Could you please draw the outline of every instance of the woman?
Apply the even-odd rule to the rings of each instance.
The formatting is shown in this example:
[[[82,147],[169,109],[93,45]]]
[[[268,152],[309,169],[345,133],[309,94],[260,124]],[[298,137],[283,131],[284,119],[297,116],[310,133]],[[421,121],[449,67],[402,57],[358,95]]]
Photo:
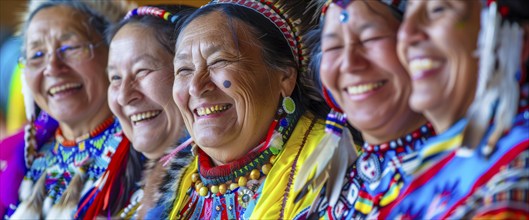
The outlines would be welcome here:
[[[174,32],[191,11],[190,7],[173,5],[152,7],[144,6],[130,11],[125,19],[110,31],[107,36],[110,42],[109,57],[107,72],[110,83],[108,90],[109,104],[112,111],[119,119],[125,134],[133,142],[133,147],[149,159],[143,181],[143,199],[129,208],[131,214],[141,204],[138,219],[160,219],[155,216],[146,216],[147,211],[155,207],[161,195],[161,187],[166,187],[168,180],[166,176],[169,167],[163,167],[164,161],[160,159],[177,145],[188,139],[182,117],[176,105],[172,99],[171,92],[174,79],[172,58],[174,59],[176,38]],[[173,158],[184,165],[188,165],[192,158],[190,152],[186,152]],[[123,213],[122,217],[128,216],[127,213]],[[178,170],[171,170],[171,172],[178,172]]]
[[[444,1],[418,1],[409,3],[404,21],[399,34],[399,57],[408,69],[412,78],[413,90],[410,100],[411,107],[424,113],[440,133],[437,137],[430,139],[427,144],[419,153],[420,165],[413,172],[414,180],[405,186],[405,192],[396,201],[381,212],[381,218],[409,217],[426,219],[463,218],[483,218],[487,219],[518,218],[529,215],[527,196],[528,192],[529,116],[527,105],[527,63],[529,56],[529,29],[527,25],[529,18],[527,1],[508,0],[492,1],[486,5],[479,1]]]
[[[171,219],[214,219],[218,218],[285,219],[302,218],[322,187],[315,188],[295,204],[293,186],[299,174],[298,170],[324,134],[324,126],[321,119],[327,110],[306,72],[307,57],[303,43],[304,33],[316,25],[311,19],[303,17],[304,14],[315,14],[316,7],[308,7],[310,3],[297,4],[292,1],[279,1],[275,3],[258,1],[215,1],[194,12],[186,21],[176,43],[176,55],[174,61],[175,74],[173,97],[183,116],[185,124],[193,140],[193,150],[196,156],[175,185],[173,199],[166,213]]]
[[[333,100],[341,107],[335,107],[335,110],[344,112],[349,123],[360,131],[365,141],[358,159],[349,165],[339,197],[335,204],[331,199],[329,208],[319,213],[331,219],[340,219],[375,218],[380,208],[392,202],[400,192],[400,185],[406,181],[406,168],[408,159],[415,156],[425,140],[435,134],[422,115],[411,110],[407,102],[411,92],[411,81],[406,71],[399,62],[396,51],[396,36],[402,17],[402,10],[399,6],[399,0],[388,3],[382,1],[358,0],[345,3],[341,1],[333,1],[326,4],[321,40],[321,57],[320,76],[322,84],[331,93]]]
[[[108,48],[103,38],[104,29],[117,18],[109,15],[120,16],[126,11],[126,5],[121,1],[112,3],[100,1],[31,1],[23,29],[23,53],[22,60],[25,65],[24,76],[31,94],[38,106],[58,121],[58,128],[54,131],[55,135],[41,146],[35,146],[36,141],[32,140],[33,132],[28,133],[29,141],[26,143],[28,158],[35,157],[33,161],[28,161],[29,169],[20,188],[21,203],[11,217],[15,219],[56,218],[66,218],[83,217],[83,212],[76,212],[77,207],[91,203],[86,200],[80,201],[89,191],[91,195],[102,185],[121,188],[108,194],[107,198],[111,197],[110,204],[106,207],[105,214],[116,215],[126,204],[130,193],[136,188],[135,183],[140,177],[141,164],[133,150],[129,150],[129,141],[118,134],[122,131],[119,124],[113,117],[107,104],[106,95],[108,84],[105,78]],[[39,149],[37,154],[30,154],[33,148]],[[103,175],[110,184],[105,184],[105,180],[99,180]],[[29,108],[28,113],[35,112]]]

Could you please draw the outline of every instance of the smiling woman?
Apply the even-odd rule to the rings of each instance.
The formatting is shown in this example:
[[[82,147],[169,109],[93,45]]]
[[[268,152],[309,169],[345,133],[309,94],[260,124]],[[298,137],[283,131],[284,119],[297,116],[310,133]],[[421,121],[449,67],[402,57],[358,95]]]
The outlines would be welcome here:
[[[155,6],[157,7],[144,6],[130,11],[125,19],[110,30],[107,36],[110,42],[109,61],[107,72],[110,83],[108,90],[109,104],[112,111],[120,120],[125,134],[131,141],[134,148],[145,155],[150,160],[144,173],[143,199],[134,206],[141,206],[138,215],[138,219],[160,219],[156,207],[165,205],[157,203],[160,198],[160,190],[173,180],[168,177],[168,173],[178,173],[179,169],[169,166],[164,166],[165,161],[160,159],[176,146],[189,138],[185,129],[181,114],[173,100],[171,94],[174,79],[173,68],[173,60],[175,52],[175,32],[193,8],[185,6],[173,5]],[[191,160],[191,153],[187,150],[171,158],[174,163],[178,163],[182,166],[188,165]],[[158,17],[161,13],[165,18]]]
[[[37,122],[47,121],[47,114],[42,114],[36,122],[33,108],[28,109],[32,122],[26,134],[25,155],[27,171],[20,189],[20,204],[14,213],[11,217],[15,219],[60,218],[79,218],[84,216],[86,209],[75,210],[80,206],[90,205],[94,201],[81,199],[87,195],[97,194],[102,186],[119,185],[120,189],[105,196],[110,197],[111,204],[104,208],[111,215],[117,214],[128,201],[140,176],[141,161],[135,151],[130,149],[129,140],[120,135],[121,127],[108,108],[106,96],[107,87],[105,71],[107,63],[108,47],[103,38],[104,29],[126,12],[127,4],[121,1],[108,2],[84,0],[80,1],[30,1],[22,32],[24,41],[21,60],[24,65],[24,76],[29,93],[41,110],[58,121],[58,128],[51,126],[39,127]],[[37,140],[44,132],[48,139]],[[32,102],[27,102],[28,107],[34,106]]]
[[[308,59],[303,35],[317,24],[305,14],[317,14],[317,5],[309,1],[279,1],[275,2],[251,1],[214,1],[193,13],[186,21],[176,43],[176,55],[174,59],[175,76],[173,90],[173,97],[183,116],[185,124],[193,139],[192,146],[196,156],[185,172],[174,191],[174,201],[166,213],[171,218],[182,219],[230,219],[241,218],[264,219],[287,219],[304,218],[315,197],[320,193],[321,185],[296,200],[293,185],[299,174],[298,170],[324,135],[323,117],[329,111],[310,78],[306,63]]]

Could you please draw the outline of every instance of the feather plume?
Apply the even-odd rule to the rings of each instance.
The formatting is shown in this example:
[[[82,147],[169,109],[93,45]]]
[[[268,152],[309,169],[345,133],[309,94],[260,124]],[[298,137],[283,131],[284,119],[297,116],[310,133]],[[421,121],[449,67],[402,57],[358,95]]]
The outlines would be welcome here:
[[[294,184],[294,188],[296,195],[295,202],[303,197],[306,192],[320,187],[324,184],[327,184],[327,190],[326,195],[329,200],[330,205],[334,204],[337,200],[342,187],[347,167],[357,158],[357,154],[354,148],[353,138],[348,129],[330,131],[329,128],[330,121],[328,116],[327,125],[327,133],[322,139],[318,145],[307,159],[299,171],[297,178]],[[342,117],[341,120],[345,120],[340,113],[332,112],[328,115],[338,115],[338,118]],[[345,121],[339,122],[345,125]]]
[[[505,21],[502,22],[495,3],[493,3],[488,10],[486,9],[482,11],[482,30],[480,34],[479,43],[480,65],[476,95],[475,99],[467,113],[468,123],[464,135],[463,146],[474,149],[480,144],[491,120],[494,122],[494,129],[486,141],[485,146],[481,149],[483,154],[487,156],[494,151],[494,147],[504,132],[508,131],[516,114],[516,109],[519,93],[519,89],[515,74],[520,66],[520,57],[522,45],[523,31],[518,24]]]

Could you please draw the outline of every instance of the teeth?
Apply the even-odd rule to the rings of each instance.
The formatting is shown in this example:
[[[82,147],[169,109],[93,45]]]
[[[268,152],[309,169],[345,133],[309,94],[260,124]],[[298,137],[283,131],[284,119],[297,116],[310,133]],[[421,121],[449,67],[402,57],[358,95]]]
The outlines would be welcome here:
[[[385,83],[382,82],[379,82],[375,83],[371,83],[354,86],[351,86],[347,88],[347,92],[351,95],[356,95],[368,92],[380,87]]]
[[[152,118],[156,116],[162,112],[160,111],[148,111],[150,112],[145,112],[132,115],[130,118],[133,123],[144,120]]]
[[[229,103],[228,105],[216,105],[209,107],[203,107],[197,108],[197,114],[200,116],[204,116],[208,115],[222,112],[226,110],[230,107]]]
[[[436,60],[434,60],[427,58],[424,58],[420,59],[415,59],[413,60],[409,63],[410,71],[413,74],[418,74],[425,71],[438,68],[441,66],[441,62]]]
[[[49,92],[51,95],[55,95],[56,93],[64,91],[70,89],[74,88],[78,88],[82,85],[78,83],[69,83],[64,85],[53,87],[49,90]]]

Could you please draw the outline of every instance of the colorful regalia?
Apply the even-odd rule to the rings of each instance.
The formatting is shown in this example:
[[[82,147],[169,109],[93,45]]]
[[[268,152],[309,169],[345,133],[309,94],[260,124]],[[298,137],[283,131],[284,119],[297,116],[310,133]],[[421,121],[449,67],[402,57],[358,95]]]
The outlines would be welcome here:
[[[272,139],[271,148],[266,144],[262,144],[244,158],[222,166],[215,167],[208,156],[198,148],[196,148],[196,155],[191,164],[186,167],[182,177],[178,180],[175,192],[174,201],[171,208],[166,213],[170,219],[302,219],[320,192],[321,187],[314,189],[298,201],[294,202],[293,182],[299,177],[297,172],[313,150],[318,144],[325,133],[323,121],[316,119],[312,115],[306,114],[300,117],[298,122],[293,124],[291,134],[285,144],[277,147],[276,140]]]
[[[396,199],[399,194],[404,183],[411,181],[407,175],[407,170],[414,161],[418,151],[423,145],[427,139],[435,135],[432,127],[429,123],[422,126],[416,130],[400,138],[377,145],[364,144],[362,151],[358,158],[347,170],[342,190],[338,200],[334,206],[326,206],[325,200],[320,200],[318,207],[321,207],[319,214],[322,218],[329,219],[350,219],[365,218],[370,219],[375,218],[380,208],[386,206]]]
[[[379,218],[386,219],[439,219],[452,218],[456,219],[467,218],[471,216],[492,219],[504,218],[513,219],[519,219],[529,215],[529,144],[529,111],[527,107],[517,115],[511,130],[498,141],[495,151],[488,156],[481,153],[485,146],[481,145],[476,151],[460,147],[463,139],[463,132],[467,122],[465,119],[460,120],[445,132],[429,140],[426,146],[419,151],[418,155],[419,159],[418,166],[413,172],[414,180],[406,185],[403,192],[396,201],[380,212]]]
[[[60,128],[55,133],[55,138],[43,145],[40,149],[28,172],[26,174],[20,189],[20,198],[22,202],[17,208],[11,218],[35,218],[55,216],[69,216],[73,217],[79,201],[82,195],[98,181],[107,168],[113,155],[124,138],[120,135],[121,129],[119,122],[112,117],[110,117],[94,130],[83,140],[76,142],[65,140],[62,136]]]

